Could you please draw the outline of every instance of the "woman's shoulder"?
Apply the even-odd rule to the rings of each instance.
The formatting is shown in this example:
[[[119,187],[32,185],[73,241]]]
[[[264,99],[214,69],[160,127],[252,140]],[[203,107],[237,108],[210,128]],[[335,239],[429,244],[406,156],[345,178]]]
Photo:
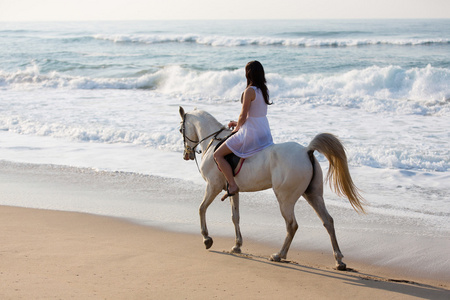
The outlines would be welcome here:
[[[249,96],[253,102],[254,98],[255,100],[256,94],[256,90],[257,88],[253,86],[250,86],[246,88],[244,92],[244,97],[247,96]]]
[[[245,90],[244,92],[246,93],[255,94],[258,89],[258,87],[254,86],[248,86]]]

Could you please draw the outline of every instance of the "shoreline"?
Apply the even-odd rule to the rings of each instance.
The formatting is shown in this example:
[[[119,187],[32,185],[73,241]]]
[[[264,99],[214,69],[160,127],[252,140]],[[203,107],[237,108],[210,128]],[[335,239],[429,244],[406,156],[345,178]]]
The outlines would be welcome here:
[[[392,273],[384,273],[375,267],[350,261],[346,262],[354,271],[338,271],[333,269],[333,260],[329,254],[290,250],[288,262],[276,263],[267,259],[275,248],[246,240],[240,255],[228,253],[235,239],[224,237],[216,237],[211,250],[205,250],[200,235],[171,232],[136,224],[120,219],[74,212],[55,211],[6,206],[0,206],[0,221],[3,233],[0,269],[1,284],[0,295],[4,298],[64,298],[73,297],[95,299],[100,298],[121,299],[126,298],[165,297],[193,299],[220,298],[246,295],[266,299],[297,297],[312,299],[332,297],[336,299],[353,298],[376,299],[381,297],[393,299],[421,298],[430,299],[448,299],[450,292],[447,283],[431,280],[420,280]]]

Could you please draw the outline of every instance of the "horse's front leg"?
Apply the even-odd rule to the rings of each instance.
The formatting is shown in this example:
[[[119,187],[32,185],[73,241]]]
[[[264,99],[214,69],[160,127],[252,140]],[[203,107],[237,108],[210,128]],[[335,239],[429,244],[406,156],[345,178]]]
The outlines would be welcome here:
[[[232,220],[235,227],[235,236],[236,234],[235,241],[235,245],[230,252],[235,253],[241,253],[242,239],[239,222],[240,222],[239,205],[239,193],[238,193],[231,197],[230,196],[230,200],[232,211]]]
[[[209,183],[208,182],[206,189],[204,197],[202,202],[199,208],[200,221],[201,225],[201,233],[203,237],[203,241],[205,245],[206,249],[208,249],[212,246],[213,242],[212,238],[208,236],[208,231],[206,223],[206,211],[209,206],[220,192],[222,188],[214,186]]]

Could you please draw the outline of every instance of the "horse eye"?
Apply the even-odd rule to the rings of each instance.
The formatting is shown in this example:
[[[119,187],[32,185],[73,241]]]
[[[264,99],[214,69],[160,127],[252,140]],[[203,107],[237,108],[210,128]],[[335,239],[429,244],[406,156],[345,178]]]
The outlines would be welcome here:
[[[182,133],[182,129],[180,127],[179,132]]]

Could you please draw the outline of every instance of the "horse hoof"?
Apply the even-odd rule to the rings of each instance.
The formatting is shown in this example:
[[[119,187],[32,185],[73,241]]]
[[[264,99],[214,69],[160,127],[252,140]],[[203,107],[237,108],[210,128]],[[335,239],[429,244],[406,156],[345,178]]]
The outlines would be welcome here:
[[[346,265],[346,264],[342,262],[340,263],[336,266],[337,271],[338,270],[343,271],[347,270]]]
[[[240,254],[241,252],[241,251],[240,247],[234,246],[231,251],[233,253],[235,253]]]
[[[279,262],[281,261],[281,258],[279,254],[275,253],[274,255],[273,253],[270,257],[270,261]]]
[[[211,247],[213,244],[213,239],[209,237],[208,238],[204,238],[204,241],[203,241],[205,245],[206,249],[212,248]]]

